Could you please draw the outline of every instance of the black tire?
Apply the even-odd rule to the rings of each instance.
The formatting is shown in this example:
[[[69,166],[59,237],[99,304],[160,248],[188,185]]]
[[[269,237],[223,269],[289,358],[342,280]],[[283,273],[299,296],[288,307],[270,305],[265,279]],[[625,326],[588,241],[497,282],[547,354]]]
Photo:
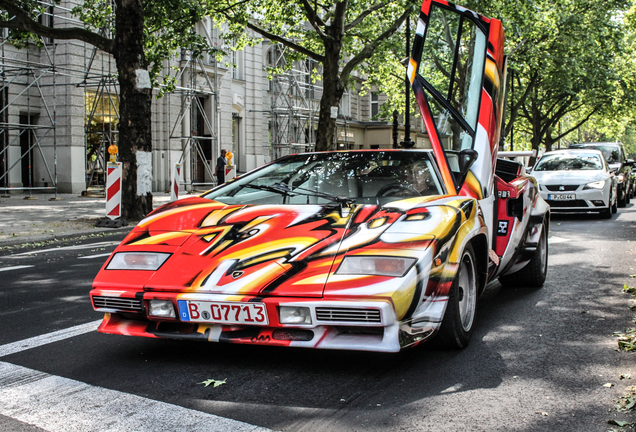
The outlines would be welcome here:
[[[475,321],[478,287],[479,283],[473,249],[470,243],[462,253],[457,273],[451,286],[447,305],[437,338],[440,345],[447,349],[463,349],[468,345],[473,331]]]
[[[604,219],[610,219],[612,218],[613,210],[612,206],[609,207],[599,212],[600,217]]]
[[[617,200],[616,202],[615,200],[613,204],[611,204],[611,210],[612,214],[616,214],[618,210]],[[610,201],[611,203],[611,198]]]
[[[534,287],[538,288],[543,286],[547,275],[548,255],[549,250],[548,247],[547,235],[548,233],[547,224],[544,222],[541,235],[535,251],[529,263],[520,270],[514,273],[500,276],[499,279],[502,285],[510,287]]]
[[[627,192],[624,188],[621,193],[619,195],[618,203],[618,207],[622,207],[620,208],[626,207],[628,201],[627,200]]]

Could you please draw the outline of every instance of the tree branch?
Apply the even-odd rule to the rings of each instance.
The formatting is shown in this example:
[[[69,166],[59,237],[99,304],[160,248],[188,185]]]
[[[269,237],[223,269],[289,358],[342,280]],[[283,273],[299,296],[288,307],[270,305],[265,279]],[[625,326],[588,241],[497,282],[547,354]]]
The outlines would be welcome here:
[[[386,6],[386,3],[377,3],[368,9],[364,11],[356,18],[351,22],[349,24],[345,24],[345,33],[359,24],[369,15],[374,12]]]
[[[114,40],[110,39],[88,30],[79,27],[61,28],[52,28],[41,24],[34,20],[21,8],[10,0],[0,0],[0,10],[4,10],[8,12],[10,17],[10,21],[0,21],[0,28],[9,28],[33,33],[44,37],[67,40],[72,39],[80,40],[90,44],[106,52],[114,54]]]
[[[324,62],[325,57],[306,48],[302,46],[297,44],[290,40],[271,33],[260,27],[255,24],[248,22],[247,27],[252,30],[264,37],[270,40],[278,42],[296,51],[321,63],[325,63]]]
[[[408,7],[405,11],[393,24],[373,41],[369,43],[355,56],[345,65],[341,73],[341,81],[346,84],[348,81],[350,75],[356,66],[372,56],[375,49],[380,42],[390,37],[405,21],[410,15],[412,11],[412,7]]]
[[[560,134],[556,137],[555,136],[554,141],[556,141],[564,137],[577,129],[589,120],[595,113],[599,111],[599,107],[594,107],[594,109],[583,119],[574,126],[567,130],[567,131]]]
[[[325,27],[326,25],[320,17],[316,11],[314,7],[312,7],[308,0],[299,0],[305,10],[306,15],[310,22],[315,28],[316,26]]]

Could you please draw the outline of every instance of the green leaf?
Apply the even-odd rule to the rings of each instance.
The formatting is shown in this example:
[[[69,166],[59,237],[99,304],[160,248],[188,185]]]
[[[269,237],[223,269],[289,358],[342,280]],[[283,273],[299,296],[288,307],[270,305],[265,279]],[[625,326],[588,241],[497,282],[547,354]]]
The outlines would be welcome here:
[[[635,425],[635,423],[632,423],[613,419],[608,421],[608,424],[615,425],[621,427],[631,427]]]
[[[212,384],[213,384],[213,387],[217,387],[221,385],[225,384],[227,379],[222,380],[219,380],[209,379],[199,383],[200,384],[204,384],[206,388],[207,387]]]

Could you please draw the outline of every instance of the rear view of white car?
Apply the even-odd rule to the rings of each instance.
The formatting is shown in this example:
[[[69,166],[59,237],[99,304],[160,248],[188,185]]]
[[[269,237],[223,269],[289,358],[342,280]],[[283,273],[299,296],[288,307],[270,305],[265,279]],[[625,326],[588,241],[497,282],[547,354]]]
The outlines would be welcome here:
[[[598,212],[601,216],[609,219],[617,209],[617,182],[601,152],[597,150],[559,150],[545,153],[536,164],[532,172],[540,187],[540,193],[550,206],[553,212]]]

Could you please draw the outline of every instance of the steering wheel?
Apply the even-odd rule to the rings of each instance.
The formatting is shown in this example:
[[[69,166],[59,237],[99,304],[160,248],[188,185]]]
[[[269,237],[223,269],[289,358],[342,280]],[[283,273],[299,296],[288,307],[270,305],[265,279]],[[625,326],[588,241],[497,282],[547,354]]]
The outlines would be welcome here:
[[[420,192],[410,185],[406,184],[398,183],[394,183],[383,186],[376,194],[376,197],[391,196],[402,196],[399,194],[407,192],[409,196],[413,194],[417,196],[421,196]]]

